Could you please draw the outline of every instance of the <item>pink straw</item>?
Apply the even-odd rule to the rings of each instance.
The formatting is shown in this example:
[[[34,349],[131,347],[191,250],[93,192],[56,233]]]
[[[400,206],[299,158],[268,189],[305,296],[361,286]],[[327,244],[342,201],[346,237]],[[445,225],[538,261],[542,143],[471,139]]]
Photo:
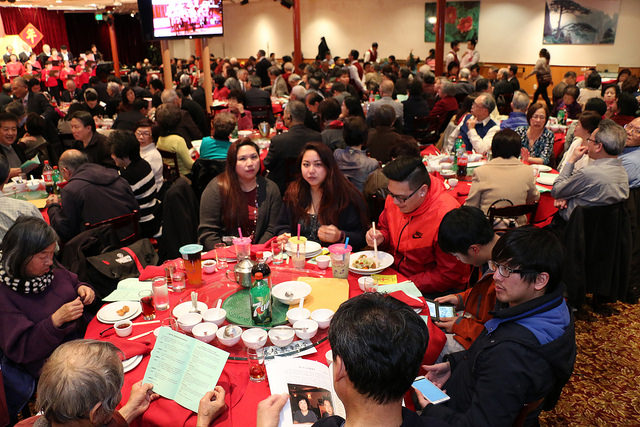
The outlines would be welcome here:
[[[299,222],[297,225],[297,238],[299,242],[300,239],[301,229],[301,225]]]
[[[243,237],[242,232],[240,227],[238,227],[239,237],[241,238]]]

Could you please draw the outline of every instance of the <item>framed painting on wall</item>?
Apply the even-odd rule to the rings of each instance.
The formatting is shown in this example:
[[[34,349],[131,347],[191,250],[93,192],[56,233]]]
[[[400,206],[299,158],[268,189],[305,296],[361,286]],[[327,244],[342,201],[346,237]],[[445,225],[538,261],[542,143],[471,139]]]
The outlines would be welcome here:
[[[479,22],[480,1],[455,1],[446,3],[445,16],[445,42],[450,42],[454,40],[464,41],[468,41],[472,39],[477,39]],[[425,42],[435,42],[435,26],[437,18],[436,7],[436,2],[429,2],[425,4]]]
[[[620,0],[545,0],[545,16],[543,44],[614,44],[620,7]]]

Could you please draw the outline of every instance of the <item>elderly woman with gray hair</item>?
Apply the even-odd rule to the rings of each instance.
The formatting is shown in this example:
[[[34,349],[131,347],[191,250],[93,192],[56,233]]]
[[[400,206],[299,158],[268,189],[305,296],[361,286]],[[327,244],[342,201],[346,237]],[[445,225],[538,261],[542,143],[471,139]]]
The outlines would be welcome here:
[[[55,350],[43,368],[41,377],[38,385],[36,406],[42,414],[23,421],[17,426],[33,426],[37,427],[58,426],[94,426],[123,427],[127,426],[147,410],[151,402],[160,396],[152,391],[153,385],[140,382],[133,384],[128,401],[117,411],[116,406],[120,403],[124,376],[118,348],[108,342],[92,340],[76,340],[64,344]],[[200,402],[198,411],[197,426],[207,426],[226,409],[224,388],[217,386],[214,390],[207,392]]]
[[[93,316],[84,308],[93,302],[95,295],[94,290],[86,284],[79,281],[76,275],[54,264],[53,257],[58,245],[58,238],[55,232],[44,220],[32,217],[19,217],[0,242],[0,352],[4,384],[25,385],[40,375],[40,369],[53,350],[63,342],[83,336],[86,325]],[[14,410],[19,410],[24,403],[18,400],[11,403]],[[10,375],[16,370],[22,371],[21,375]],[[7,400],[17,397],[9,394]]]

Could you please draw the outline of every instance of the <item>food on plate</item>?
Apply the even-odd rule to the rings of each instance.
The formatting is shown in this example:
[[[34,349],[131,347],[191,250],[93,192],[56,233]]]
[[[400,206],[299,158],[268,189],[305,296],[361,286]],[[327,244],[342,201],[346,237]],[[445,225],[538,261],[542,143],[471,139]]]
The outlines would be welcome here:
[[[122,317],[123,316],[130,311],[130,307],[126,305],[124,305],[121,309],[116,311],[117,314]]]
[[[378,267],[377,262],[373,259],[364,254],[362,254],[355,260],[353,264],[353,268],[362,269],[374,269]]]

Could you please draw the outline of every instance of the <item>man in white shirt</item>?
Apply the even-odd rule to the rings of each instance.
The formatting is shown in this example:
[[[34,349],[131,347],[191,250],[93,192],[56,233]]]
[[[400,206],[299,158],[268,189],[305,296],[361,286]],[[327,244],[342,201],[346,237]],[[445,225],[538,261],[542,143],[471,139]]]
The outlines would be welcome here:
[[[493,96],[484,92],[476,98],[471,108],[471,114],[468,114],[450,134],[445,147],[445,151],[450,152],[455,145],[455,140],[460,136],[466,144],[467,151],[475,150],[478,153],[487,153],[491,147],[493,137],[500,128],[496,122],[491,119],[490,113],[494,110],[496,105]]]
[[[148,119],[142,119],[137,125],[135,135],[140,144],[140,154],[142,158],[148,162],[152,169],[154,176],[156,192],[160,192],[163,182],[163,163],[162,158],[153,141],[152,136],[152,127],[153,123]]]
[[[378,52],[378,43],[374,41],[371,48],[366,51],[364,57],[364,63],[371,62],[379,63]]]
[[[460,68],[470,68],[473,64],[477,64],[479,61],[479,53],[475,49],[477,42],[476,38],[468,41],[467,48],[468,49],[462,57],[460,61]]]

